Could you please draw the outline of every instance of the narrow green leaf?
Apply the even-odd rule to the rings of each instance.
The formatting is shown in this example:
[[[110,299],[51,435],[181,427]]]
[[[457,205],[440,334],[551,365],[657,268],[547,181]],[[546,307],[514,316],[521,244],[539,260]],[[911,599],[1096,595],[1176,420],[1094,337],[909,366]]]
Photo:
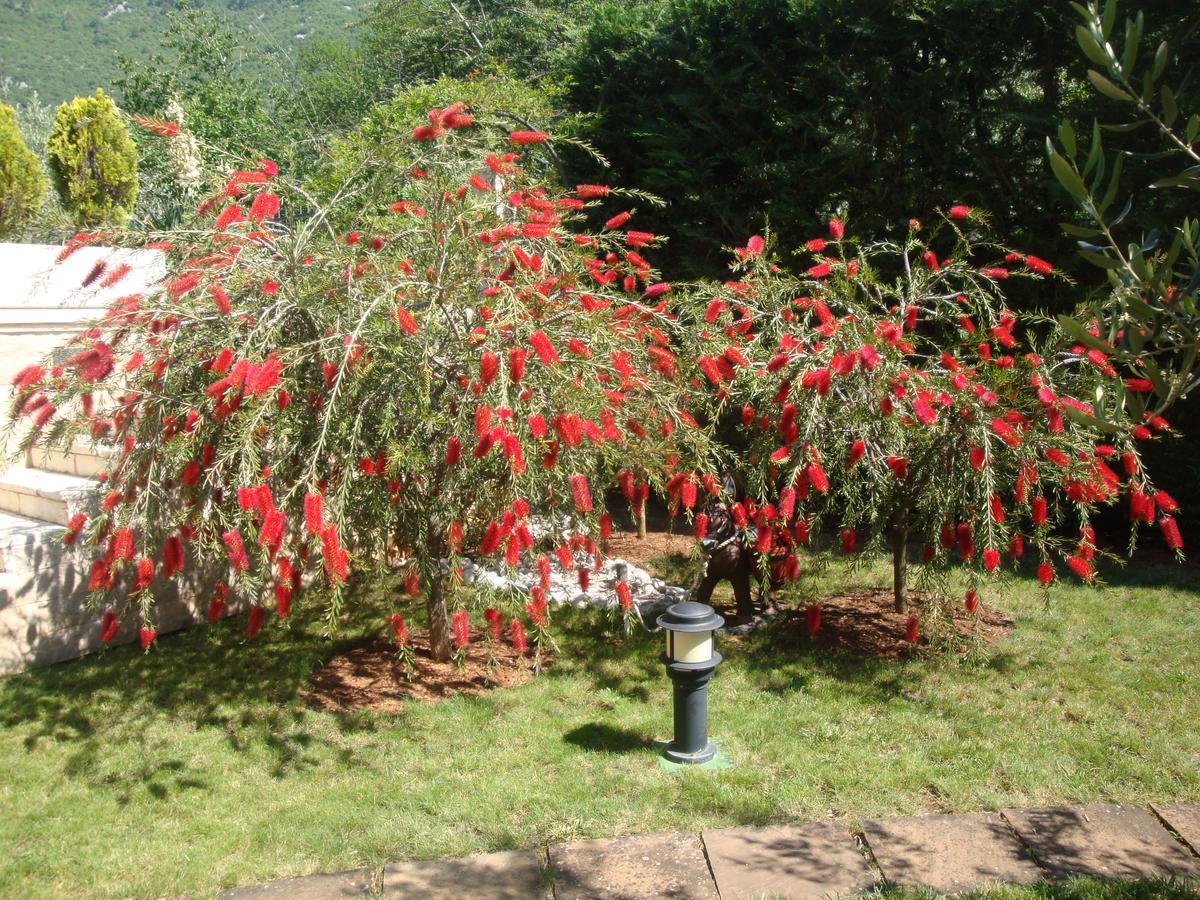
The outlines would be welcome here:
[[[1052,170],[1059,181],[1068,192],[1078,200],[1083,201],[1087,200],[1088,194],[1082,181],[1069,162],[1054,150],[1052,145],[1049,150],[1049,157]]]
[[[1081,249],[1078,252],[1085,260],[1102,269],[1113,270],[1121,268],[1122,264],[1118,261],[1107,256],[1091,251]]]
[[[1169,127],[1179,115],[1179,109],[1178,104],[1173,92],[1168,85],[1163,84],[1160,89],[1163,113],[1163,121]]]
[[[1107,40],[1111,34],[1115,22],[1117,11],[1117,7],[1116,0],[1106,0],[1100,24],[1102,36]]]
[[[1101,160],[1103,151],[1102,138],[1101,131],[1098,120],[1093,120],[1092,139],[1087,160],[1082,171],[1082,176],[1086,178]]]
[[[1070,418],[1080,424],[1092,427],[1108,433],[1117,433],[1121,430],[1114,425],[1106,421],[1086,413],[1068,404],[1063,404],[1062,407],[1064,413]]]
[[[1169,393],[1169,389],[1160,369],[1155,361],[1150,357],[1143,359],[1143,367],[1146,374],[1154,387],[1155,393],[1162,397],[1166,397]]]
[[[1060,326],[1067,334],[1071,338],[1090,347],[1110,353],[1113,348],[1091,333],[1084,324],[1070,316],[1060,315],[1056,317]]]
[[[1111,60],[1089,30],[1082,25],[1076,27],[1076,33],[1077,41],[1086,56],[1095,64],[1107,67],[1111,64]]]
[[[1169,50],[1167,41],[1162,41],[1156,51],[1151,70],[1151,79],[1156,82],[1162,75],[1165,70],[1169,57]]]
[[[1088,69],[1087,75],[1092,84],[1098,91],[1111,99],[1123,102],[1131,102],[1135,99],[1128,93],[1095,69]]]
[[[1134,21],[1126,20],[1125,41],[1122,54],[1121,69],[1128,79],[1132,73],[1135,65],[1139,47],[1140,37],[1139,30]]]
[[[1103,216],[1105,211],[1111,204],[1115,198],[1118,190],[1123,164],[1124,157],[1118,153],[1113,165],[1111,178],[1107,189],[1098,208],[1099,213]],[[1124,218],[1124,214],[1120,217]]]
[[[1183,174],[1185,175],[1170,177],[1151,183],[1150,188],[1177,187],[1185,187],[1195,189],[1200,189],[1200,176]]]
[[[1188,122],[1186,133],[1186,142],[1190,144],[1200,135],[1200,113],[1196,113],[1191,116]]]
[[[1074,159],[1076,152],[1076,139],[1074,130],[1069,120],[1064,119],[1060,124],[1058,130],[1058,134],[1060,142],[1066,152],[1067,157]]]

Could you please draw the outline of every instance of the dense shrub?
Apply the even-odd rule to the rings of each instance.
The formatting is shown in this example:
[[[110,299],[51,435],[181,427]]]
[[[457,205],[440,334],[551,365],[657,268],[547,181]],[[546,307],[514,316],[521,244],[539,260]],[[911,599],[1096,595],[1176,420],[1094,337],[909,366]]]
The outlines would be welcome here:
[[[75,99],[58,107],[47,146],[47,154],[54,184],[64,206],[81,227],[125,223],[133,211],[138,189],[137,166],[137,149],[112,100],[98,88],[94,96]]]
[[[38,158],[26,145],[20,132],[15,111],[8,105],[0,103],[0,239],[18,234],[33,217],[41,205],[45,192],[45,181]]]

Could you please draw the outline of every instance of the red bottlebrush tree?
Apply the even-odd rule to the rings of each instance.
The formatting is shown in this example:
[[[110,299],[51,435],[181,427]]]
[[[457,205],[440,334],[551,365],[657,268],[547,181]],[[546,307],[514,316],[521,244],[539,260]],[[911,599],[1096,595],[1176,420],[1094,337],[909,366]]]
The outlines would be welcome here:
[[[659,279],[639,251],[648,240],[611,227],[586,228],[594,206],[629,193],[587,185],[572,193],[535,183],[523,157],[544,152],[542,135],[509,135],[498,123],[477,119],[459,106],[433,111],[412,137],[412,167],[390,179],[347,183],[327,207],[285,181],[270,162],[234,174],[201,211],[205,225],[149,239],[167,254],[168,274],[157,290],[119,300],[99,326],[83,335],[67,363],[25,374],[17,393],[16,414],[42,418],[26,440],[60,444],[86,434],[120,448],[106,481],[112,500],[88,525],[96,600],[127,587],[133,554],[157,560],[166,540],[170,576],[206,561],[230,565],[232,588],[253,600],[255,633],[269,609],[291,609],[304,571],[328,585],[328,616],[335,621],[353,573],[384,565],[389,552],[405,569],[406,591],[426,596],[432,651],[439,660],[451,655],[451,592],[459,580],[459,554],[496,556],[513,566],[566,540],[568,562],[596,552],[605,489],[632,469],[658,486],[709,452],[708,437],[687,412],[700,392],[677,359],[690,337],[670,311]],[[115,609],[153,622],[154,592],[145,589]],[[555,535],[533,534],[535,516],[554,522]],[[75,402],[94,394],[114,398],[111,405]]]
[[[735,465],[756,512],[757,543],[785,549],[806,543],[828,518],[845,554],[885,541],[893,554],[895,608],[906,612],[910,548],[940,595],[946,563],[965,561],[984,577],[999,568],[1003,558],[1036,553],[1052,573],[1056,557],[1088,575],[1094,547],[1088,523],[1093,508],[1127,493],[1133,501],[1153,494],[1138,457],[1138,442],[1148,432],[1121,414],[1121,383],[1103,353],[1071,341],[1052,321],[1008,310],[1000,289],[1006,278],[1045,278],[1054,271],[1049,264],[980,239],[982,217],[957,206],[928,229],[913,220],[903,241],[862,244],[846,236],[841,220],[831,222],[829,236],[807,242],[807,272],[797,278],[782,271],[757,239],[736,251],[735,280],[694,292],[690,308],[707,346],[698,360],[736,431]],[[1153,500],[1148,509],[1134,520],[1154,521]]]

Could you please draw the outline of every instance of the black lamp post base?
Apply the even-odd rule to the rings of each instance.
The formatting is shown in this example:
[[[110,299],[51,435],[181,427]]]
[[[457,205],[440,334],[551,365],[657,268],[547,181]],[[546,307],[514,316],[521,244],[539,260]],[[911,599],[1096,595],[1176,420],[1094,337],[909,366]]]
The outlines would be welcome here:
[[[676,749],[673,741],[663,749],[663,757],[673,763],[684,765],[702,764],[711,761],[716,756],[717,748],[713,743],[709,742],[699,751],[688,753]]]

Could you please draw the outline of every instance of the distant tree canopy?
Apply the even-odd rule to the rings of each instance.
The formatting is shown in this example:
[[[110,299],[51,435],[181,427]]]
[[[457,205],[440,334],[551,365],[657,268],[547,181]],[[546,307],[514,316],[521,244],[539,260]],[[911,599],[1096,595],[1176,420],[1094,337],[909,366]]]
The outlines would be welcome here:
[[[93,97],[79,97],[58,107],[47,143],[47,157],[54,185],[64,206],[78,225],[83,228],[124,224],[132,214],[138,191],[137,150],[111,99],[98,89]]]
[[[718,272],[721,246],[731,246],[769,220],[785,247],[799,244],[825,215],[844,202],[857,226],[866,230],[902,227],[910,215],[935,203],[963,202],[992,211],[998,227],[1023,244],[1053,254],[1065,245],[1056,226],[1070,208],[1045,167],[1044,140],[1064,113],[1090,124],[1095,97],[1067,72],[1076,55],[1073,14],[1066,4],[1019,0],[998,6],[967,0],[905,0],[884,4],[868,0],[667,0],[647,6],[599,4],[565,53],[572,106],[593,114],[590,137],[613,162],[617,177],[672,200],[654,223],[675,234],[674,256],[695,270]],[[1162,0],[1155,22],[1180,21],[1191,3]]]

